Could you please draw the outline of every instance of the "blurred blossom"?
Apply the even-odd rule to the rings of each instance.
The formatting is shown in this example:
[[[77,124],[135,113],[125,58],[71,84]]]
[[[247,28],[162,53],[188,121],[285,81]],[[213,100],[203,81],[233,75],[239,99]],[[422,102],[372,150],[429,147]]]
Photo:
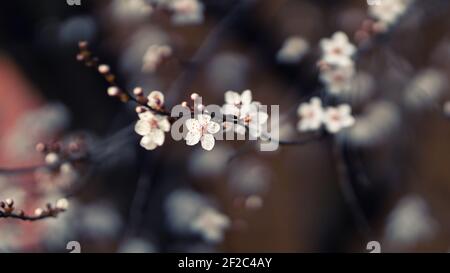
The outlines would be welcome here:
[[[261,194],[265,193],[269,190],[269,186],[271,179],[271,173],[270,169],[258,161],[254,160],[243,160],[243,159],[233,164],[233,170],[230,174],[229,179],[229,186],[233,192],[239,195],[245,195],[247,196],[257,194]]]
[[[172,16],[172,22],[179,25],[190,24],[198,24],[203,22],[204,16],[203,12],[204,8],[203,4],[198,0],[171,0],[169,6],[174,13]]]
[[[192,222],[202,209],[208,206],[208,200],[199,194],[189,190],[177,190],[170,194],[167,198],[165,202],[165,207],[168,223],[171,229],[176,233],[185,234],[191,232],[190,227]]]
[[[418,73],[412,80],[406,88],[404,94],[404,100],[407,106],[415,109],[423,107],[432,106],[439,99],[443,92],[447,89],[448,85],[448,81],[446,76],[438,70],[434,69],[427,69]]]
[[[156,248],[152,243],[147,240],[139,238],[130,238],[126,240],[119,246],[119,247],[117,252],[122,253],[154,253],[156,252]]]
[[[243,55],[235,53],[229,52],[221,53],[215,56],[209,63],[206,70],[207,75],[209,84],[217,90],[221,92],[224,90],[240,90],[244,89],[247,82],[248,74],[250,66],[248,59]]]
[[[193,221],[191,225],[193,231],[198,233],[202,236],[205,241],[212,243],[216,243],[222,241],[224,236],[224,232],[230,225],[230,221],[228,217],[211,208],[203,208]]]
[[[68,19],[62,23],[59,29],[59,38],[60,42],[68,44],[75,44],[79,41],[89,41],[93,40],[97,30],[96,24],[94,20],[91,16],[77,16]]]
[[[310,48],[309,42],[303,38],[299,36],[293,36],[286,39],[282,47],[277,54],[277,58],[278,62],[285,63],[296,63],[300,61],[308,52]]]
[[[450,118],[450,101],[448,101],[444,104],[443,111],[444,109],[444,114],[448,117]]]
[[[172,48],[166,45],[151,45],[147,50],[145,54],[144,55],[143,60],[142,71],[150,73],[154,73],[163,60],[167,58],[172,54]]]
[[[392,103],[383,101],[381,101],[370,104],[363,114],[358,116],[353,126],[340,134],[340,137],[345,137],[351,144],[363,146],[375,145],[383,141],[399,126],[401,119],[399,111],[396,105]]]
[[[230,157],[233,153],[233,149],[224,144],[218,144],[214,150],[207,152],[202,149],[197,149],[191,154],[189,162],[189,170],[192,175],[197,176],[211,176],[220,175],[224,171],[227,166],[228,161]]]
[[[263,198],[260,196],[256,195],[252,195],[252,196],[247,197],[245,201],[245,205],[246,209],[253,210],[257,210],[261,208],[263,206],[264,202]]]
[[[431,217],[427,204],[420,196],[410,195],[401,199],[397,205],[388,217],[388,221],[385,230],[385,237],[388,242],[401,246],[409,246],[421,241],[431,239],[438,229],[438,223]]]
[[[61,104],[48,104],[38,109],[29,111],[18,119],[18,120],[10,134],[6,136],[4,140],[5,142],[4,148],[8,150],[6,151],[13,156],[22,157],[29,157],[30,151],[34,150],[36,143],[54,138],[55,135],[59,133],[68,126],[70,117],[66,108]]]
[[[396,23],[399,18],[405,13],[411,4],[415,0],[379,0],[372,4],[369,4],[369,14],[376,19],[379,24],[385,29],[392,25]]]
[[[166,34],[155,27],[144,27],[146,28],[141,28],[136,31],[127,42],[128,42],[127,46],[123,51],[120,58],[120,63],[122,70],[126,72],[131,75],[134,74],[138,74],[142,71],[143,59],[147,52],[150,47],[154,45],[162,45],[167,44],[168,38]]]
[[[42,192],[46,191],[51,192],[56,189],[60,190],[65,189],[69,189],[73,184],[79,178],[79,174],[72,165],[71,163],[64,163],[58,168],[60,169],[56,171],[45,168],[38,169],[35,173],[35,177],[37,185]]]
[[[181,235],[197,234],[202,236],[202,238],[208,242],[215,243],[221,241],[223,237],[223,233],[229,225],[229,219],[208,204],[208,200],[197,193],[187,190],[177,190],[169,195],[165,203],[165,207],[168,219],[168,223],[173,231]]]
[[[113,17],[123,22],[133,22],[141,20],[151,15],[153,11],[153,7],[148,3],[144,0],[113,0],[110,7]]]

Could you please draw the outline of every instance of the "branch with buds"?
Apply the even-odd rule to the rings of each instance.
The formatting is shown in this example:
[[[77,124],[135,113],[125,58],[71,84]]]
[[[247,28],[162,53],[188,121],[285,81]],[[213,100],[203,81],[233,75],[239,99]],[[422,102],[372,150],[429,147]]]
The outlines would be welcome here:
[[[33,214],[28,214],[21,210],[17,210],[14,205],[14,200],[10,199],[7,199],[3,201],[0,201],[0,218],[8,218],[17,219],[25,221],[36,221],[48,218],[56,218],[60,213],[64,212],[68,209],[69,203],[67,199],[63,198],[58,200],[54,205],[48,203],[45,208],[36,208]]]

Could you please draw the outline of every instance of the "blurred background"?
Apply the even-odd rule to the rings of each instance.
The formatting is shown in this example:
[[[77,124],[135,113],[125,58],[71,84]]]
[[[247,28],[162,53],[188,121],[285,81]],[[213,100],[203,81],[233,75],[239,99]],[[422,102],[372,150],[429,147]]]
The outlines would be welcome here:
[[[92,50],[115,71],[119,83],[128,89],[140,86],[146,91],[161,90],[166,96],[166,104],[172,106],[188,99],[191,93],[198,92],[206,103],[223,104],[225,91],[251,89],[255,100],[281,107],[280,139],[295,140],[302,136],[296,129],[298,105],[321,90],[316,63],[320,57],[319,41],[341,30],[354,41],[354,35],[371,16],[368,12],[370,1],[362,0],[201,0],[195,18],[177,18],[173,11],[162,8],[170,1],[106,0],[81,0],[81,5],[70,5],[64,0],[19,0],[3,2],[0,12],[0,167],[15,168],[43,163],[45,158],[34,149],[38,142],[66,141],[82,137],[93,158],[62,175],[35,172],[0,177],[0,199],[14,198],[15,206],[30,211],[67,195],[70,203],[68,211],[54,219],[31,222],[0,218],[0,250],[4,252],[65,252],[68,241],[79,241],[83,252],[370,252],[365,247],[369,241],[380,241],[382,252],[447,252],[450,248],[450,141],[450,100],[448,83],[450,70],[450,6],[446,0],[416,1],[394,27],[359,53],[356,60],[357,72],[352,87],[339,99],[352,105],[357,124],[338,135],[300,146],[284,146],[275,152],[263,152],[243,141],[219,141],[211,153],[167,138],[165,144],[154,151],[147,151],[139,146],[139,137],[132,131],[137,118],[134,108],[107,96],[107,85],[94,69],[87,68],[76,60],[79,40],[88,41]],[[309,45],[302,56],[295,60],[280,57],[280,51],[290,37],[300,37]],[[173,54],[153,69],[150,46],[169,45]]]

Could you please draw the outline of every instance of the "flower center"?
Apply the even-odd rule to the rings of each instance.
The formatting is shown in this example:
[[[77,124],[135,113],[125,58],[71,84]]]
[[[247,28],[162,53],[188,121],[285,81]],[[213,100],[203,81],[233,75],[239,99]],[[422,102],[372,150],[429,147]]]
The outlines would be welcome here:
[[[337,55],[343,54],[341,53],[343,52],[342,49],[339,47],[335,47],[332,52]]]

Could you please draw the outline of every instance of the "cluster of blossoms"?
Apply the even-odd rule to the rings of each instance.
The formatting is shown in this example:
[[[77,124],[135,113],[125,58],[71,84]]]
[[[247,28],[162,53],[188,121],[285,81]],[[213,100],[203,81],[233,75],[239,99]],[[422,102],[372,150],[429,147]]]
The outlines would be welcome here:
[[[232,91],[227,91],[225,94],[225,103],[222,107],[222,113],[226,116],[231,116],[237,118],[238,123],[227,121],[225,121],[223,126],[226,131],[232,130],[238,134],[244,135],[248,129],[249,135],[255,138],[260,137],[263,132],[263,129],[267,122],[269,117],[267,113],[261,108],[261,104],[257,101],[253,101],[251,90],[244,90],[242,94]]]
[[[378,0],[374,1],[372,0],[369,4],[369,14],[376,20],[375,24],[379,30],[387,30],[391,26],[396,23],[399,19],[408,9],[414,0]]]
[[[299,36],[293,36],[286,39],[282,47],[277,54],[277,61],[281,63],[288,63],[286,64],[296,63],[302,60],[302,59],[308,52],[310,48],[309,42],[303,38]]]
[[[300,120],[297,126],[298,130],[303,132],[306,131],[311,131],[318,130],[323,124],[329,133],[336,133],[343,129],[351,126],[355,123],[355,119],[351,114],[351,108],[348,104],[343,104],[336,107],[328,107],[324,109],[322,106],[322,103],[320,99],[314,96],[309,103],[304,103],[300,105],[298,109],[298,113]]]
[[[336,32],[330,39],[326,38],[321,40],[320,45],[322,52],[322,57],[319,62],[319,66],[321,71],[320,76],[321,81],[323,82],[327,90],[330,94],[337,95],[350,89],[355,75],[355,66],[353,58],[352,58],[356,51],[356,47],[350,42],[348,36],[342,32]]]
[[[172,50],[170,46],[166,45],[151,45],[147,50],[145,54],[144,55],[143,60],[142,71],[145,72],[152,73],[156,71],[158,67],[165,59],[169,58],[172,54]]]

